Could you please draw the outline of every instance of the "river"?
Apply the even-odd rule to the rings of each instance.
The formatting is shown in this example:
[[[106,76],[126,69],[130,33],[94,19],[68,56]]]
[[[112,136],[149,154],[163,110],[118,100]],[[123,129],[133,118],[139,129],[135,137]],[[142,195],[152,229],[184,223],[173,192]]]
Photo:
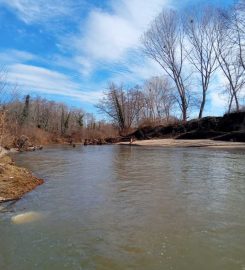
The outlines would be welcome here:
[[[7,205],[0,211],[0,270],[60,270],[64,269],[101,270],[147,270],[169,269],[184,270],[237,270],[245,270],[245,152],[237,150],[213,150],[201,148],[166,148],[113,146],[80,146],[73,148],[68,146],[50,147],[38,152],[21,153],[14,156],[16,163],[29,169],[36,175],[45,179],[45,183],[14,204]],[[16,224],[11,221],[12,216],[32,211],[41,215],[39,220],[23,224]]]

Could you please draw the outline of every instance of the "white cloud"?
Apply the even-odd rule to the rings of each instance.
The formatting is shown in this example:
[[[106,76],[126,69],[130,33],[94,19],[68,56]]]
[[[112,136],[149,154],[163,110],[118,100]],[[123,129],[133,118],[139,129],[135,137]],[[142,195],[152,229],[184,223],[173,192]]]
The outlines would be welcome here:
[[[11,51],[9,59],[8,52],[4,52],[5,61],[9,64],[9,80],[13,83],[17,83],[22,87],[28,90],[36,91],[42,93],[75,97],[92,102],[96,102],[101,94],[97,89],[103,90],[109,80],[123,81],[127,83],[135,83],[157,74],[161,73],[159,67],[151,61],[143,57],[138,49],[140,45],[140,37],[147,28],[153,19],[170,0],[154,0],[150,1],[134,0],[108,0],[110,12],[108,11],[96,8],[92,8],[87,16],[79,19],[77,23],[81,23],[79,32],[73,33],[66,37],[60,37],[59,43],[59,47],[55,55],[50,55],[49,59],[53,59],[50,65],[54,68],[60,67],[74,71],[74,73],[82,75],[79,77],[73,78],[56,71],[35,66],[27,65],[32,60],[37,60],[41,63],[45,63],[45,67],[49,63],[40,57],[35,59],[35,56],[26,52],[15,51]],[[62,20],[66,16],[72,17],[74,14],[78,15],[77,5],[80,9],[85,1],[65,0],[55,0],[51,1],[43,0],[0,0],[0,4],[15,11],[18,16],[27,24],[51,21],[55,18]],[[104,80],[103,86],[94,87],[96,82],[93,81],[93,77],[88,77],[95,71],[99,72],[102,70],[109,74]],[[85,86],[86,91],[81,91],[80,85],[76,82],[83,80],[82,86]],[[60,51],[65,54],[60,54]]]
[[[163,75],[162,69],[153,61],[143,56],[139,49],[141,44],[140,38],[151,22],[164,6],[169,6],[173,0],[107,0],[107,9],[94,8],[87,0],[0,0],[0,7],[7,7],[16,13],[19,18],[27,24],[38,23],[48,26],[50,36],[55,35],[54,42],[57,48],[56,52],[43,59],[41,55],[37,56],[25,51],[9,50],[0,53],[0,58],[3,64],[7,64],[8,74],[8,79],[11,84],[17,84],[25,91],[51,95],[64,96],[95,104],[101,96],[109,79],[118,83],[133,84],[138,84],[152,76]],[[223,113],[227,107],[227,97],[220,94],[227,80],[222,73],[218,72],[210,87],[208,95],[209,103],[208,110],[218,114]],[[65,19],[76,21],[77,28],[68,24],[67,27],[71,32],[69,36],[61,37],[57,24],[53,25],[54,20],[63,26]],[[74,72],[72,76],[53,70],[57,68]],[[92,75],[96,72],[100,81],[100,86]],[[88,6],[91,8],[88,14],[82,13]],[[53,69],[40,67],[43,63]],[[39,66],[33,65],[38,62]],[[242,94],[245,95],[245,88]]]
[[[228,98],[227,96],[220,93],[216,91],[213,91],[209,93],[209,97],[211,102],[210,106],[209,111],[212,111],[212,113],[217,114],[223,114],[227,111],[228,105]]]
[[[78,43],[82,42],[83,46],[83,50],[85,51],[86,55],[95,59],[102,59],[108,61],[112,61],[120,59],[123,55],[127,49],[133,48],[137,45],[138,41],[138,34],[137,30],[130,23],[130,22],[119,16],[109,14],[97,11],[90,13],[89,20],[87,26],[87,30],[84,37]]]
[[[154,0],[150,1],[134,0],[111,1],[111,12],[97,9],[98,10],[92,10],[89,15],[87,21],[82,24],[80,34],[76,34],[66,40],[66,44],[73,44],[76,56],[80,56],[84,59],[86,59],[86,65],[82,65],[85,70],[89,64],[90,68],[89,71],[98,68],[105,64],[117,64],[118,68],[121,65],[125,65],[125,59],[129,67],[131,64],[130,57],[132,53],[138,51],[140,44],[140,38],[156,15],[168,4],[169,0]],[[144,60],[141,55],[139,65],[143,65]]]
[[[71,35],[65,38],[61,36],[60,48],[65,54],[67,52],[72,56],[66,57],[57,54],[54,58],[56,59],[55,64],[69,69],[78,71],[84,77],[89,77],[94,71],[98,71],[105,68],[113,73],[119,71],[123,76],[122,69],[129,71],[133,69],[135,77],[145,77],[146,70],[150,71],[152,64],[147,67],[149,61],[140,56],[139,58],[138,69],[135,59],[131,59],[132,53],[140,54],[138,48],[140,45],[140,37],[153,19],[170,0],[154,0],[150,1],[134,0],[108,0],[109,11],[92,7],[87,17],[79,18],[78,23],[82,21],[79,32]],[[18,16],[26,23],[46,22],[54,18],[62,19],[68,15],[71,19],[74,15],[77,19],[79,8],[90,5],[83,0],[79,1],[71,0],[55,0],[51,1],[41,0],[0,0],[0,4],[3,4],[15,11]],[[136,74],[137,69],[139,73]]]
[[[122,0],[118,2],[120,3],[114,4],[117,2],[113,1],[112,2],[112,6],[113,6],[116,13],[120,16],[130,21],[133,27],[138,29],[139,33],[141,33],[147,28],[149,24],[152,20],[162,9],[165,6],[171,1],[167,0],[154,0],[150,1],[134,0]]]
[[[80,73],[84,76],[88,76],[91,72],[93,68],[92,65],[92,64],[86,57],[80,56],[75,56],[73,60],[73,66],[75,62],[76,66],[77,64],[77,69],[79,73]]]
[[[74,11],[81,5],[75,4],[74,0],[54,0],[50,1],[44,0],[0,0],[0,4],[1,4],[15,11],[21,20],[22,20],[26,23],[38,22],[42,22],[47,21],[51,19],[63,16],[71,16]]]
[[[55,95],[64,96],[77,99],[84,102],[95,103],[102,95],[102,91],[94,90],[96,91],[88,91],[89,89],[85,91],[80,84],[76,83],[69,77],[61,73],[44,68],[35,66],[20,64],[14,64],[9,66],[7,79],[9,84],[18,84],[19,88],[29,92],[37,92],[41,94]]]
[[[38,58],[37,56],[31,53],[24,51],[10,49],[2,52],[0,52],[0,54],[1,64],[6,65],[10,63],[17,62],[27,62],[33,60],[37,60]]]

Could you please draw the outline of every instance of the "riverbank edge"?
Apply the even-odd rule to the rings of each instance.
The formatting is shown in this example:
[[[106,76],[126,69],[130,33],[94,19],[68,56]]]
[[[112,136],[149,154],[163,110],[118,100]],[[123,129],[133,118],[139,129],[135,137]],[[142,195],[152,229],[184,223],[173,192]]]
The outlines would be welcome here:
[[[130,143],[131,142],[120,142],[116,144],[120,145],[124,145],[141,146],[152,146],[156,147],[173,148],[179,147],[182,148],[203,148],[224,149],[241,149],[245,150],[245,143],[240,142],[236,142],[216,141],[207,139],[197,140],[183,140],[177,139],[179,140],[173,139],[152,139],[148,140],[136,140]]]
[[[18,200],[22,198],[25,194],[33,190],[44,183],[44,180],[36,177],[30,171],[25,168],[17,166],[9,155],[10,151],[3,150],[0,154],[0,203]],[[240,149],[245,151],[245,143],[233,142],[215,141],[207,139],[199,140],[193,140],[159,139],[152,139],[148,140],[136,140],[132,142],[121,142],[115,143],[116,145],[139,146],[153,147],[174,148],[202,148],[225,149]]]
[[[22,198],[25,194],[33,190],[44,183],[44,180],[36,177],[30,171],[25,168],[17,166],[9,155],[10,151],[5,151],[0,154],[0,204],[6,202],[18,200]]]

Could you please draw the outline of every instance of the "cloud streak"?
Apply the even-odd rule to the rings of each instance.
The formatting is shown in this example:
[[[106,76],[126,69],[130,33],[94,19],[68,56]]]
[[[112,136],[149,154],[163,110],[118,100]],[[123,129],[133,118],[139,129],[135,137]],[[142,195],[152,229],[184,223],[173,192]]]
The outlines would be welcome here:
[[[11,64],[14,62],[18,63],[19,62],[26,62],[34,60],[38,60],[38,57],[35,55],[31,53],[24,51],[17,50],[11,49],[9,49],[3,52],[0,52],[0,57],[2,64],[7,65],[7,64]]]
[[[9,66],[8,74],[7,79],[9,84],[15,85],[17,84],[19,88],[27,92],[32,92],[41,94],[61,96],[66,97],[75,98],[83,102],[96,103],[102,95],[102,91],[97,90],[93,91],[84,91],[81,85],[75,82],[68,76],[61,73],[44,68],[30,65],[20,64],[14,64]]]
[[[43,22],[62,17],[66,16],[70,16],[74,15],[75,11],[83,6],[83,1],[80,1],[80,4],[78,4],[72,0],[51,0],[53,1],[41,0],[0,0],[0,5],[3,5],[16,13],[21,20],[28,24],[32,23]]]

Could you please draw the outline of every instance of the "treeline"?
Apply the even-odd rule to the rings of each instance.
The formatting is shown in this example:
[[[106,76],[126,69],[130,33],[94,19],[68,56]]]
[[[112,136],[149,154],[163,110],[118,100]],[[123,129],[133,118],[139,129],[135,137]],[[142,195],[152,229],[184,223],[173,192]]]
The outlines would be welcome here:
[[[33,98],[28,95],[23,99],[9,98],[10,94],[6,94],[6,72],[0,68],[0,106],[1,110],[0,119],[0,144],[10,144],[23,134],[31,138],[32,142],[44,143],[68,141],[81,141],[87,139],[93,139],[117,136],[118,130],[121,135],[130,132],[132,128],[148,125],[168,124],[172,121],[187,121],[191,112],[197,111],[199,120],[202,116],[207,105],[207,101],[212,93],[223,95],[227,97],[227,105],[223,110],[227,112],[244,110],[245,86],[245,0],[241,0],[228,9],[223,9],[212,6],[193,7],[184,12],[171,9],[164,9],[154,20],[148,30],[144,34],[142,38],[143,52],[161,66],[163,76],[159,77],[152,77],[141,85],[129,88],[111,82],[102,100],[95,106],[111,120],[111,124],[101,121],[96,121],[94,116],[81,110],[69,107],[64,104],[50,101],[37,97]]]
[[[176,119],[172,114],[175,103],[175,99],[173,95],[171,85],[167,78],[154,77],[147,81],[146,81],[143,87],[137,86],[127,89],[121,85],[121,87],[113,83],[110,84],[107,91],[104,96],[97,105],[97,107],[101,113],[106,114],[111,119],[121,132],[125,133],[129,132],[131,128],[144,125],[163,124]]]
[[[228,112],[241,110],[244,106],[245,66],[245,0],[240,0],[234,5],[226,9],[218,8],[214,6],[192,7],[185,12],[172,9],[164,9],[155,19],[142,38],[144,53],[159,64],[162,69],[164,76],[160,78],[152,78],[143,85],[127,89],[112,83],[102,99],[97,106],[101,112],[110,117],[120,129],[124,130],[148,121],[155,123],[171,120],[177,116],[185,122],[193,109],[198,111],[198,119],[202,118],[209,95],[212,91],[227,96],[227,107],[223,109]]]
[[[36,144],[59,143],[66,142],[70,143],[75,142],[82,142],[86,139],[104,139],[104,138],[116,136],[117,132],[113,125],[102,121],[96,121],[93,114],[87,113],[80,109],[70,107],[62,103],[51,101],[38,97],[32,97],[28,95],[23,99],[17,99],[13,98],[9,101],[2,104],[1,109],[0,131],[1,145],[12,147],[19,138],[23,135],[27,136],[32,143]]]

